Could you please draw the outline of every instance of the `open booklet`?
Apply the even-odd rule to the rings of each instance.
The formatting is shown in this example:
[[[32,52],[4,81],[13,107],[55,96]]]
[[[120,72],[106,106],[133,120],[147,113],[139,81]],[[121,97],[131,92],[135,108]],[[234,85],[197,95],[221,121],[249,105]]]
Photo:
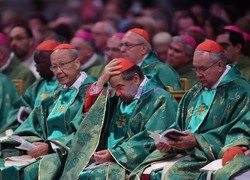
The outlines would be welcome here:
[[[223,167],[222,164],[222,159],[218,159],[216,160],[215,160],[211,162],[205,166],[200,169],[201,172],[214,171],[215,171]]]
[[[164,131],[164,132],[160,134],[156,133],[151,133],[149,136],[157,142],[162,142],[167,144],[168,142],[166,141],[171,140],[177,140],[173,137],[171,136],[185,136],[187,135],[182,132],[178,130],[171,128],[172,129],[168,129]]]
[[[27,165],[36,161],[36,159],[31,157],[32,156],[27,155],[24,155],[20,156],[14,156],[5,158],[4,162],[5,160],[4,164],[6,167],[9,166],[23,166]]]
[[[21,143],[21,145],[16,147],[17,149],[26,150],[28,151],[33,149],[37,147],[33,144],[27,141],[21,137],[20,136],[12,135],[11,138],[16,141],[20,143]]]

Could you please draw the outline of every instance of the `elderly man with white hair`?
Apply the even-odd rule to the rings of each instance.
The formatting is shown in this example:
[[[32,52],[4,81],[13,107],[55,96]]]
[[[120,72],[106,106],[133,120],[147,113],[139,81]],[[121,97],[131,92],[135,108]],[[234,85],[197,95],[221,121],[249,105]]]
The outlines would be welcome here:
[[[145,75],[150,78],[156,78],[159,83],[159,85],[170,86],[174,88],[172,89],[179,90],[181,89],[181,83],[178,75],[173,68],[161,62],[152,50],[152,47],[150,43],[150,39],[149,34],[144,30],[139,28],[136,28],[129,30],[124,36],[122,40],[120,49],[123,57],[127,58],[134,62],[135,64],[139,65]]]

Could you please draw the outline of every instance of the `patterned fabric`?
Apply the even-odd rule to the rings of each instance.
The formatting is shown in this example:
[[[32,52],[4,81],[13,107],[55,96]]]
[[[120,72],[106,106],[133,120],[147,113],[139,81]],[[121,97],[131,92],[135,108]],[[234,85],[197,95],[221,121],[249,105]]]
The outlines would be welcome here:
[[[241,120],[246,118],[246,114],[250,111],[250,87],[248,82],[242,78],[238,70],[233,66],[225,77],[226,81],[222,80],[217,88],[214,100],[206,116],[198,130],[194,134],[198,143],[198,146],[191,150],[184,151],[188,156],[185,157],[169,169],[164,179],[197,179],[200,175],[199,169],[217,158],[225,141],[226,135],[233,126]],[[187,129],[194,114],[195,107],[203,90],[202,86],[198,83],[184,95],[178,109],[176,122],[172,127],[182,131]],[[160,160],[168,159],[170,157],[175,156],[176,152],[171,151],[167,153],[161,153],[157,150],[156,150],[146,158],[144,162],[137,167],[131,174],[131,177],[136,174],[140,177],[144,169],[153,162]]]
[[[24,95],[20,96],[15,102],[13,105],[13,109],[9,112],[7,119],[7,121],[4,126],[3,129],[8,130],[6,129],[10,129],[15,130],[20,124],[17,120],[17,116],[19,109],[23,106],[28,108],[32,110],[33,109],[37,106],[40,105],[41,101],[47,98],[48,97],[53,95],[60,86],[58,82],[55,78],[50,79],[52,80],[48,80],[41,78],[36,81],[25,91]]]
[[[138,164],[142,162],[145,157],[155,150],[154,140],[149,137],[150,132],[160,133],[174,122],[177,105],[173,100],[170,94],[164,90],[158,87],[150,81],[148,81],[135,107],[131,112],[130,109],[124,114],[129,113],[129,119],[126,119],[126,123],[119,124],[119,119],[115,115],[117,111],[120,107],[119,104],[121,100],[117,101],[117,97],[109,97],[107,100],[105,91],[99,96],[97,101],[90,109],[77,132],[72,148],[69,153],[61,179],[86,179],[87,177],[90,179],[103,179],[112,177],[124,179],[126,173],[134,169]],[[113,128],[117,129],[120,127],[127,129],[124,135],[121,135],[121,139],[112,145],[112,148],[108,149],[116,162],[90,170],[81,172],[88,164],[95,151],[97,151],[108,148],[107,139],[109,138]],[[95,126],[90,129],[93,123]],[[86,124],[90,121],[90,125]]]
[[[241,120],[236,123],[230,130],[227,135],[225,142],[225,145],[221,150],[218,158],[221,158],[226,150],[234,146],[245,146],[249,148],[250,148],[250,113],[249,109],[247,115],[246,113],[246,118],[241,118]],[[250,170],[250,156],[238,155],[236,155],[232,160],[227,163],[224,167],[218,170],[213,173],[212,178],[216,180],[225,179],[229,179],[236,176],[240,173],[246,170]],[[204,173],[202,177],[205,179]]]
[[[5,124],[8,123],[8,119],[7,118],[8,114],[12,108],[15,101],[18,96],[17,91],[15,87],[11,81],[8,77],[1,73],[0,74],[0,133],[3,133],[4,135],[5,130],[8,130],[5,128]]]
[[[94,82],[94,79],[87,77],[80,87],[77,96],[73,95],[73,100],[68,105],[67,109],[64,114],[63,119],[61,119],[61,123],[65,126],[65,134],[59,137],[59,136],[49,139],[50,132],[49,129],[51,128],[47,121],[47,117],[53,109],[61,93],[62,88],[54,95],[42,101],[41,105],[35,108],[30,115],[26,120],[13,134],[21,136],[25,139],[31,142],[41,141],[55,144],[58,148],[55,153],[50,154],[46,156],[41,160],[34,163],[26,167],[19,168],[14,166],[8,167],[1,167],[2,179],[7,179],[11,176],[12,177],[22,177],[22,179],[29,179],[30,176],[35,178],[31,179],[37,179],[39,175],[39,179],[48,179],[52,176],[54,180],[59,174],[60,170],[64,163],[63,159],[64,159],[67,153],[71,146],[71,144],[78,127],[82,120],[82,109],[84,102],[86,92],[88,86]],[[5,157],[4,151],[3,147],[8,148],[17,145],[17,143],[10,139],[7,140],[1,143],[1,156]],[[3,176],[8,175],[10,176]]]

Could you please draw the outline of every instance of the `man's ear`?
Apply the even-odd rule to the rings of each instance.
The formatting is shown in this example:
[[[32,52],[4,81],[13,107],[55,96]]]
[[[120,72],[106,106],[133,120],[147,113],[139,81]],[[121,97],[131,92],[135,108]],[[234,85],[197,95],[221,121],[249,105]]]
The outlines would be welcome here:
[[[225,65],[223,61],[220,61],[219,64],[219,70],[220,72],[224,72],[224,69]]]
[[[139,86],[141,82],[141,80],[138,74],[136,72],[134,75],[133,82],[137,85]]]
[[[77,69],[80,69],[80,65],[81,66],[79,58],[78,57],[75,61],[75,63],[77,67]]]
[[[144,55],[148,53],[149,49],[146,45],[142,45],[141,51],[141,55],[142,54]]]
[[[239,43],[234,46],[236,50],[237,53],[241,52],[243,47],[242,44]]]

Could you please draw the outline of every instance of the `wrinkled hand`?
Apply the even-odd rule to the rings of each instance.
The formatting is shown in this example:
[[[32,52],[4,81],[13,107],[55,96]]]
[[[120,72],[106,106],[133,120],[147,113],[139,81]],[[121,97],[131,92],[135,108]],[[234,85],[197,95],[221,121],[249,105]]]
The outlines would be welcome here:
[[[155,145],[157,150],[159,150],[162,154],[164,152],[168,152],[171,148],[171,146],[162,142],[157,142]]]
[[[49,145],[47,143],[39,142],[33,142],[35,143],[31,143],[33,144],[37,147],[36,148],[32,150],[28,151],[27,150],[28,156],[29,154],[32,158],[36,158],[43,155],[47,155],[49,152]]]
[[[187,135],[185,136],[173,136],[175,135],[171,136],[178,140],[174,141],[170,140],[168,140],[170,146],[176,149],[186,150],[188,149],[192,149],[198,145],[197,141],[194,135],[194,134],[189,131],[185,131],[183,132]]]
[[[121,62],[117,59],[114,59],[108,63],[105,67],[101,75],[98,80],[96,85],[101,87],[106,83],[108,82],[111,76],[115,75],[119,75],[120,73],[120,71],[116,71],[123,66],[119,65],[117,65]]]
[[[248,156],[250,156],[250,149],[249,151],[247,147],[242,147],[243,150],[245,155]]]
[[[108,150],[103,150],[101,151],[95,152],[94,155],[95,161],[99,163],[100,164],[107,162],[115,162],[114,158],[113,158]]]

